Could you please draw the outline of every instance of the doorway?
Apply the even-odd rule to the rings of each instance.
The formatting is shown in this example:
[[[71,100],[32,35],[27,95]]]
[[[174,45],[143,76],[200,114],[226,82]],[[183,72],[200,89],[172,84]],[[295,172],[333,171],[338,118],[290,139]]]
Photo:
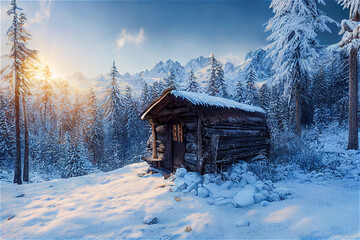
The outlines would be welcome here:
[[[172,126],[172,140],[173,146],[172,150],[173,162],[173,169],[174,171],[184,165],[185,145],[184,140],[184,136],[183,125],[179,123],[173,123]]]

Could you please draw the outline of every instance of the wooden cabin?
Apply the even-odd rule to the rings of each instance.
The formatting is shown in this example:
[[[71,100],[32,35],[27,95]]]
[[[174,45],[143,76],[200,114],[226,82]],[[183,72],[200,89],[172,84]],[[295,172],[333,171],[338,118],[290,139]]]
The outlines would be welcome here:
[[[148,157],[142,158],[146,161],[153,167],[170,172],[174,172],[178,167],[184,167],[190,171],[196,171],[202,173],[216,172],[234,163],[238,160],[243,160],[248,161],[261,154],[268,155],[270,146],[270,136],[267,124],[265,111],[261,108],[244,104],[231,100],[199,93],[172,90],[168,89],[162,93],[160,97],[152,102],[144,111],[140,119],[149,121],[152,127],[152,135],[149,140],[148,145]]]

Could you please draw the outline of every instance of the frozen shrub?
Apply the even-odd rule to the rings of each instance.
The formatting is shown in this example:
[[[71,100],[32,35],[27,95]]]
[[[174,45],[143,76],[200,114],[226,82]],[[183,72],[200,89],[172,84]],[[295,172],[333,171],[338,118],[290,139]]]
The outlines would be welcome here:
[[[297,136],[291,132],[283,132],[275,131],[272,136],[272,147],[271,151],[270,162],[277,165],[280,164],[285,164],[290,165],[294,164],[299,166],[304,172],[318,171],[324,167],[323,158],[324,153],[322,144],[318,141],[319,133],[317,129],[309,129],[304,132],[302,137]]]
[[[249,170],[255,174],[259,179],[263,181],[266,180],[277,181],[277,175],[276,166],[273,165],[275,164],[270,164],[268,159],[267,157],[263,155],[260,155],[253,159],[252,163],[249,164]]]

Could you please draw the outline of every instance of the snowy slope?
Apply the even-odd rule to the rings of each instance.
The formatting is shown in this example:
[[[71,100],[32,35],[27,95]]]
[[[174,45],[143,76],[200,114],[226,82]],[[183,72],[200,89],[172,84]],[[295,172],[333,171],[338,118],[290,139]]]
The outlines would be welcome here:
[[[83,238],[149,238],[153,239],[198,238],[319,238],[359,238],[359,182],[352,180],[335,180],[312,183],[280,182],[277,186],[293,189],[294,198],[279,202],[273,202],[265,208],[257,204],[241,208],[235,208],[229,204],[221,207],[207,204],[208,200],[189,194],[169,192],[167,188],[155,188],[165,182],[160,174],[138,177],[137,173],[144,171],[148,166],[144,163],[131,165],[109,173],[102,173],[69,179],[51,180],[53,181],[18,186],[9,183],[1,182],[1,238],[25,238],[43,239],[66,238],[76,239]],[[158,223],[151,225],[144,224],[143,219],[147,216],[154,216],[158,218]],[[236,227],[236,223],[242,223],[249,220],[250,226]],[[175,195],[181,198],[180,203],[174,200]],[[192,231],[184,232],[187,226],[191,227]],[[15,197],[25,193],[24,197]]]

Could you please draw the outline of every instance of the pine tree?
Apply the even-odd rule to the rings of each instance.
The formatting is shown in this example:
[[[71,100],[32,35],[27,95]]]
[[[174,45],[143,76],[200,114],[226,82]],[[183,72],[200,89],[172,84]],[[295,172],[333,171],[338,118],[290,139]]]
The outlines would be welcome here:
[[[149,89],[149,85],[145,82],[144,81],[143,86],[140,100],[141,102],[141,108],[144,109],[146,108],[151,101],[152,100],[151,95],[151,90],[153,89]]]
[[[315,107],[314,120],[315,124],[319,126],[320,128],[321,129],[325,127],[328,123],[330,117],[328,109],[328,103],[327,105],[328,97],[329,87],[324,75],[324,71],[320,69],[320,72],[316,77],[313,88],[314,103]]]
[[[70,108],[71,110],[71,105],[70,101],[68,97],[70,94],[69,83],[66,81],[62,81],[58,84],[59,88],[60,94],[61,95],[59,103],[59,122],[58,120],[60,139],[64,138],[65,133],[71,131],[71,115]]]
[[[71,136],[67,132],[65,135],[64,142],[62,148],[65,153],[65,158],[64,167],[60,177],[67,178],[81,176],[88,174],[90,169],[87,161],[85,150],[81,140],[75,136],[79,136],[79,133],[75,133],[75,134]]]
[[[218,96],[225,98],[228,98],[229,96],[229,95],[227,91],[227,86],[225,82],[224,73],[222,66],[220,62],[218,62],[216,68],[216,83],[218,90]]]
[[[3,93],[0,93],[0,110],[1,108],[0,115],[0,164],[3,165],[8,165],[7,160],[11,155],[11,150],[12,150],[11,146],[13,142],[12,143],[11,136],[11,131],[7,121],[5,113],[6,105],[3,98]]]
[[[113,65],[109,73],[110,80],[110,84],[107,91],[105,99],[104,107],[104,111],[105,117],[107,124],[107,130],[110,142],[110,146],[108,150],[111,157],[116,164],[123,160],[123,148],[121,140],[122,138],[122,133],[123,125],[121,107],[121,95],[118,83],[118,79],[120,75],[117,70],[115,63],[114,61]]]
[[[173,68],[171,68],[170,71],[170,73],[168,77],[166,78],[164,78],[165,86],[166,88],[170,88],[175,90],[178,89],[176,82],[176,76]]]
[[[14,79],[14,92],[15,114],[16,138],[16,158],[14,179],[14,183],[22,184],[21,173],[21,157],[20,134],[20,101],[21,89],[25,89],[25,82],[21,80],[26,79],[24,67],[26,59],[37,59],[36,54],[38,53],[34,50],[30,50],[27,46],[27,41],[31,39],[31,36],[25,28],[24,26],[27,20],[24,13],[19,13],[22,9],[17,6],[16,0],[11,0],[10,5],[11,5],[11,9],[7,11],[7,14],[12,17],[12,23],[7,33],[9,41],[8,43],[11,47],[10,54],[6,55],[11,62],[8,67],[9,73],[4,78],[10,79]]]
[[[92,88],[87,96],[85,117],[84,126],[84,141],[86,146],[87,146],[89,158],[93,165],[101,165],[103,157],[104,145],[104,131],[102,119],[101,112],[97,104],[96,96]]]
[[[206,92],[207,94],[212,96],[216,96],[218,92],[216,80],[216,60],[213,53],[212,55],[211,53],[210,60],[210,77],[207,86]]]
[[[43,125],[44,130],[47,131],[48,128],[49,130],[49,119],[51,115],[53,119],[54,113],[53,95],[52,78],[52,74],[48,66],[45,66],[43,70],[43,82],[41,87],[40,88],[40,93],[38,105],[42,119]]]
[[[247,72],[246,79],[246,92],[247,94],[246,99],[246,103],[256,105],[258,105],[258,93],[257,86],[256,81],[257,83],[257,77],[253,67],[251,65],[248,74]]]
[[[270,90],[268,86],[269,85],[265,83],[260,87],[259,92],[259,98],[258,102],[259,106],[265,110],[267,112],[269,111],[270,103],[270,98],[271,100],[270,94]]]
[[[270,97],[269,113],[270,121],[269,120],[271,129],[275,130],[286,131],[288,128],[289,117],[288,116],[288,110],[289,110],[287,97],[284,93],[283,89],[281,89],[280,85],[276,85],[272,87]]]
[[[200,84],[195,80],[197,79],[195,75],[194,74],[193,70],[191,70],[189,76],[185,90],[186,91],[200,93],[201,91]]]
[[[349,128],[348,145],[347,149],[351,149],[358,150],[359,141],[358,136],[358,57],[359,43],[360,39],[357,33],[359,32],[360,28],[360,0],[338,0],[338,3],[342,4],[346,8],[350,8],[349,20],[343,20],[341,24],[342,25],[342,29],[340,33],[344,34],[343,38],[339,45],[342,47],[346,46],[349,50]]]
[[[224,77],[224,71],[223,71],[221,63],[216,60],[213,53],[212,55],[211,53],[210,60],[210,76],[208,84],[206,89],[206,93],[212,96],[217,96],[226,98],[229,96],[227,90],[227,88]]]
[[[326,17],[322,11],[317,8],[317,4],[315,0],[295,0],[291,1],[273,0],[270,6],[273,10],[275,16],[269,20],[266,31],[272,31],[268,39],[271,43],[268,46],[270,52],[269,56],[274,61],[273,70],[275,71],[274,84],[278,84],[285,79],[285,90],[288,96],[293,96],[295,103],[295,132],[299,137],[301,134],[301,109],[302,107],[301,96],[306,90],[309,79],[312,73],[312,66],[314,61],[318,56],[316,49],[318,42],[316,39],[317,31],[330,31],[326,24],[328,22],[334,22],[330,18]],[[324,3],[322,0],[318,2]]]
[[[242,103],[245,102],[246,98],[246,90],[241,80],[242,79],[239,79],[236,86],[234,100]]]

